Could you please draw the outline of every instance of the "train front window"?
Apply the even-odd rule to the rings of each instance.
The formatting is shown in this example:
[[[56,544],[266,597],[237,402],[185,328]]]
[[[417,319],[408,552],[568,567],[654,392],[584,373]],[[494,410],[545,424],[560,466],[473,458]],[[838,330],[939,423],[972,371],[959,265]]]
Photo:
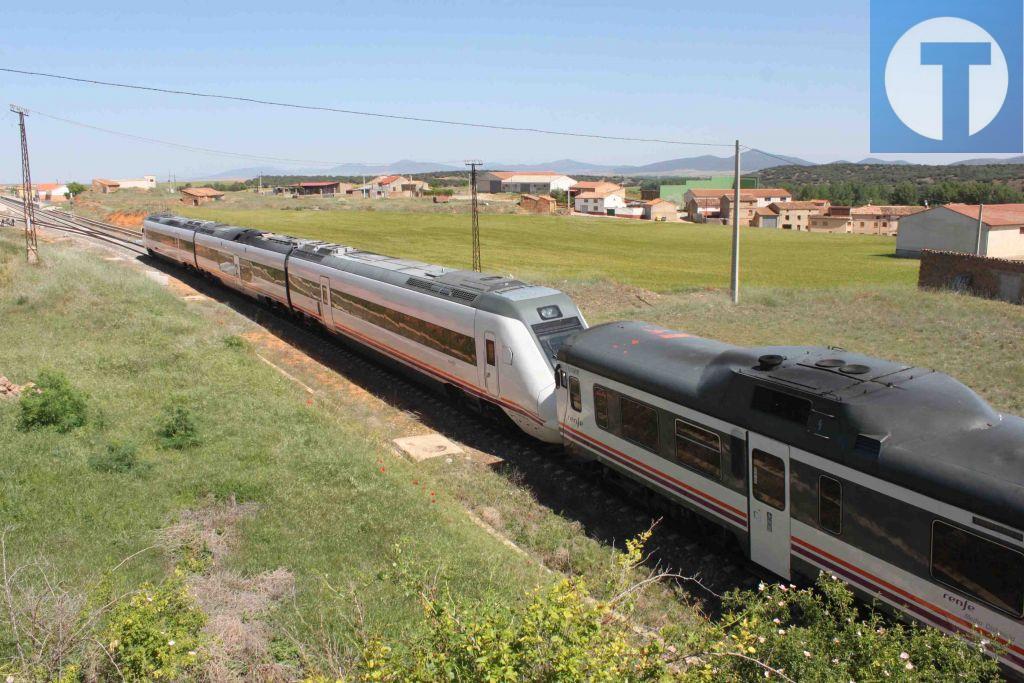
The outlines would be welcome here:
[[[569,377],[568,384],[571,408],[576,412],[581,412],[582,408],[581,391],[579,379],[576,377]]]
[[[1020,618],[1024,613],[1024,554],[1009,547],[991,541],[958,527],[939,521],[934,521],[932,532],[931,574],[935,580],[959,590],[991,606]]]
[[[537,324],[532,326],[545,356],[552,361],[557,360],[557,354],[570,336],[582,329],[582,324],[577,316],[565,319]]]

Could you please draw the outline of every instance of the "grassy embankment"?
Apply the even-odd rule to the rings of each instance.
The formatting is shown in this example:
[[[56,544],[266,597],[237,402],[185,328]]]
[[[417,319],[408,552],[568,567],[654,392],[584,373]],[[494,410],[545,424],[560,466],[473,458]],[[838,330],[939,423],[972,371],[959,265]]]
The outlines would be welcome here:
[[[419,627],[423,612],[416,595],[398,581],[380,578],[400,545],[400,571],[430,573],[462,597],[509,601],[543,580],[541,570],[475,525],[429,474],[381,450],[361,432],[361,426],[320,405],[238,343],[224,343],[241,329],[235,315],[211,321],[138,272],[48,244],[43,268],[26,267],[16,237],[0,237],[0,372],[20,385],[36,378],[41,368],[56,368],[88,395],[88,424],[67,434],[17,429],[18,401],[0,400],[0,526],[12,528],[7,537],[10,567],[40,557],[73,592],[90,585],[124,558],[155,543],[156,532],[183,511],[232,497],[259,505],[257,516],[242,525],[242,543],[230,559],[231,569],[247,574],[284,567],[296,575],[298,611],[283,606],[278,618],[291,623],[300,612],[313,624],[322,613],[331,632],[343,637],[354,629],[352,606],[326,586],[325,578],[346,596],[351,586],[363,609],[361,628],[401,640]],[[176,395],[182,397],[198,421],[200,445],[181,451],[160,448],[157,434],[167,402]],[[126,589],[166,575],[169,559],[157,549],[137,556],[113,574],[116,585]],[[103,457],[110,443],[137,447],[138,462],[128,473],[100,472],[89,461]]]

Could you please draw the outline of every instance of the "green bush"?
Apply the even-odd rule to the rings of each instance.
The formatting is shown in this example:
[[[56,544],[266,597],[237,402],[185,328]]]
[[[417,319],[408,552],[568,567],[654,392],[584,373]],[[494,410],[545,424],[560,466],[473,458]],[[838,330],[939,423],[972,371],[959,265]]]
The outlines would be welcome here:
[[[432,600],[424,600],[430,628],[429,637],[416,645],[410,656],[394,657],[392,649],[381,641],[372,641],[364,651],[359,676],[366,680],[393,681],[483,680],[494,681],[651,681],[663,679],[668,670],[661,657],[662,651],[657,642],[638,643],[629,629],[613,618],[608,607],[591,600],[583,581],[564,580],[534,594],[524,607],[482,605],[466,612]]]
[[[152,681],[157,680],[175,681],[192,678],[196,671],[202,639],[201,630],[205,623],[205,616],[196,606],[181,578],[176,577],[165,581],[158,586],[145,585],[114,608],[108,618],[102,641],[109,657],[100,666],[104,666],[100,680]]]
[[[88,461],[89,467],[97,472],[126,474],[134,470],[139,466],[136,447],[128,443],[110,443],[103,453],[91,456]]]
[[[174,400],[165,410],[163,422],[158,431],[161,445],[166,448],[181,450],[199,445],[200,441],[196,421],[190,409],[183,400]]]
[[[815,588],[798,590],[793,585],[760,585],[758,591],[736,591],[726,596],[724,618],[695,647],[700,665],[694,667],[710,678],[735,680],[780,679],[773,671],[797,681],[832,681],[843,683],[853,680],[920,681],[999,681],[997,662],[986,655],[980,638],[974,643],[947,636],[934,629],[915,624],[907,625],[885,618],[873,608],[861,613],[849,588],[839,580],[822,573]]]
[[[247,342],[241,337],[237,335],[229,335],[222,340],[224,344],[228,349],[241,350],[247,348]]]
[[[785,680],[845,683],[852,680],[921,681],[952,680],[974,682],[999,680],[997,663],[984,654],[985,643],[960,640],[922,626],[893,623],[872,609],[861,615],[850,590],[842,582],[822,575],[816,588],[799,590],[792,586],[762,584],[758,591],[735,591],[724,598],[725,615],[719,622],[679,634],[672,642],[635,633],[622,619],[619,610],[592,599],[581,582],[566,580],[533,595],[525,605],[516,607],[480,605],[460,609],[425,599],[429,634],[400,656],[381,640],[370,640],[357,673],[362,680],[391,681],[477,680],[500,681],[721,681]]]
[[[27,388],[23,393],[20,400],[20,410],[19,427],[24,430],[53,427],[59,432],[68,432],[84,425],[87,419],[87,403],[85,394],[74,388],[63,373],[55,371],[45,370],[40,372],[34,388]]]

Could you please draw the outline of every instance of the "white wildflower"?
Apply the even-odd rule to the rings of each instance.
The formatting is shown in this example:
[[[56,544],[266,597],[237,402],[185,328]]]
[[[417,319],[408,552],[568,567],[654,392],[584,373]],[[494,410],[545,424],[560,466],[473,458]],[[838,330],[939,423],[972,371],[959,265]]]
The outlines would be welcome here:
[[[905,661],[909,660],[910,656],[907,652],[901,652],[899,656],[901,660]]]
[[[778,604],[779,607],[783,607],[785,606],[785,602],[780,600],[777,604]]]
[[[914,666],[911,662],[907,662],[905,666],[906,669],[908,670],[912,670],[915,668]]]
[[[810,651],[805,650],[804,649],[803,654],[806,658],[810,658],[812,656]]]
[[[762,581],[763,582],[760,582],[758,586],[758,590],[759,592],[763,592],[766,588],[766,584]]]
[[[175,641],[172,639],[170,640],[168,640],[168,646],[173,646],[175,645]]]
[[[6,680],[6,683],[14,683],[15,679],[13,675],[8,675],[5,680]]]
[[[763,636],[759,636],[758,638],[758,642],[762,644],[763,644],[766,642],[766,638]]]
[[[786,631],[785,629],[779,629],[778,631],[778,635],[783,636],[785,635]]]
[[[782,623],[781,622],[779,618],[774,618],[773,621],[773,623],[778,624]]]
[[[781,584],[780,583],[779,588],[782,592],[786,592],[787,591],[787,587],[785,585]]]
[[[840,664],[840,660],[838,658],[834,658],[830,661],[835,665],[836,665]]]

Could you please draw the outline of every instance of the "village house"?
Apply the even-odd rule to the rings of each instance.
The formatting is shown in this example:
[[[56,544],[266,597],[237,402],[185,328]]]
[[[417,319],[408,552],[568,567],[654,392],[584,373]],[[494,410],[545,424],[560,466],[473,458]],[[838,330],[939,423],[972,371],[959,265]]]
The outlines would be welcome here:
[[[556,201],[553,197],[546,195],[539,195],[523,194],[519,205],[521,209],[530,213],[543,214],[549,214],[554,212],[556,207]]]
[[[477,181],[477,192],[494,193],[521,193],[538,195],[549,194],[554,190],[568,191],[577,184],[574,179],[566,175],[550,171],[535,171],[513,172],[485,171],[480,174]]]
[[[892,236],[898,234],[901,219],[925,211],[925,207],[915,206],[877,206],[870,205],[862,207],[830,206],[826,213],[810,216],[808,230],[812,232],[867,234]]]
[[[101,178],[94,178],[92,181],[92,189],[97,192],[103,194],[107,194],[115,192],[122,189],[139,189],[148,191],[157,188],[157,179],[155,175],[146,175],[141,178],[127,179],[118,179],[114,180]]]
[[[814,200],[810,201],[797,201],[773,203],[767,208],[778,216],[777,227],[781,229],[800,231],[808,231],[810,218],[826,212],[828,202],[823,200]]]
[[[617,209],[624,209],[626,205],[624,193],[616,190],[606,190],[602,192],[590,191],[577,194],[574,199],[574,210],[579,213],[610,215],[615,215]]]
[[[779,228],[779,214],[770,208],[759,208],[755,210],[751,224],[750,226],[766,228]]]
[[[918,258],[923,250],[954,252],[1009,259],[1024,259],[1024,204],[985,205],[981,216],[980,253],[978,249],[979,235],[979,205],[950,204],[932,208],[901,218],[896,247],[896,256]]]
[[[690,221],[697,222],[704,222],[710,218],[718,218],[721,214],[720,203],[725,191],[718,189],[706,189],[698,188],[687,190],[683,197],[684,211]]]
[[[34,201],[41,202],[45,201],[52,202],[66,202],[69,191],[66,184],[62,183],[40,183],[32,185]],[[23,189],[21,185],[18,185],[13,187],[16,196],[23,199]]]
[[[643,213],[643,218],[647,220],[662,221],[678,221],[679,213],[675,203],[671,201],[659,198],[655,198],[642,203]]]
[[[366,197],[377,199],[386,198],[411,197],[419,197],[431,187],[425,182],[408,178],[400,175],[386,175],[376,177],[364,186],[355,189],[360,191]]]
[[[333,196],[346,193],[350,189],[355,186],[350,183],[345,183],[337,181],[315,181],[311,182],[302,182],[287,186],[284,190],[292,194],[303,196],[308,195]]]
[[[196,206],[213,201],[220,201],[225,193],[208,187],[199,187],[197,188],[182,188],[180,192],[182,196],[180,200],[184,203]]]
[[[120,189],[120,184],[114,180],[98,178],[93,178],[91,186],[93,191],[102,194],[109,194],[115,192]]]
[[[878,206],[868,205],[863,207],[854,207],[851,211],[850,228],[854,234],[886,235],[893,236],[897,235],[902,218],[925,211],[926,207],[916,206]]]
[[[573,197],[584,192],[614,192],[619,194],[625,199],[625,188],[615,183],[607,181],[579,181],[569,189],[569,194]]]

